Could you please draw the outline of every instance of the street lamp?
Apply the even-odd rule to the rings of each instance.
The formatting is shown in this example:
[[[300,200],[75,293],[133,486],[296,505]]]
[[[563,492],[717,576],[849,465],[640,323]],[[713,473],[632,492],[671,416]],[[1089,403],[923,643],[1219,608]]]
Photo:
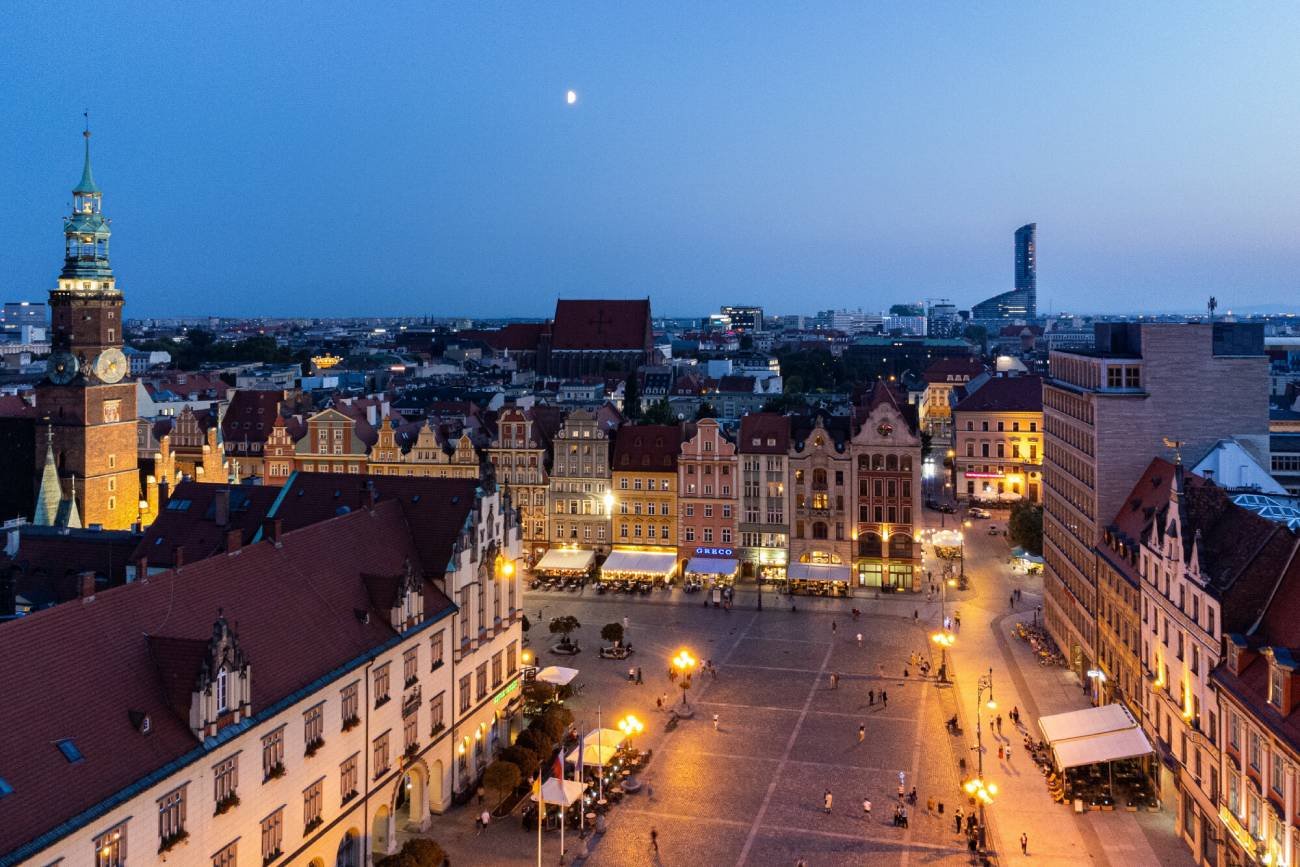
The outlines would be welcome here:
[[[964,552],[964,547],[965,529],[959,532],[961,567],[961,576],[964,580],[965,575]],[[962,523],[964,528],[968,528],[972,526],[971,521],[967,520]]]
[[[955,637],[953,633],[947,630],[946,625],[943,630],[932,635],[931,640],[941,648],[941,664],[939,670],[939,682],[948,682],[946,667],[946,657],[947,649],[955,643]]]
[[[623,732],[627,739],[628,746],[631,747],[631,739],[633,735],[640,734],[644,729],[644,724],[637,718],[630,714],[617,722],[617,727]]]
[[[997,708],[993,696],[993,673],[990,667],[987,674],[980,677],[977,684],[977,704],[976,708],[977,724],[977,777],[967,783],[967,791],[978,798],[980,813],[980,832],[982,836],[985,832],[985,804],[991,802],[991,795],[996,793],[996,786],[985,781],[983,767],[982,722],[982,707],[991,711]],[[988,695],[987,703],[983,698],[986,691]]]
[[[672,659],[672,664],[679,674],[679,686],[682,690],[682,700],[683,712],[688,708],[686,697],[690,685],[691,674],[697,664],[697,660],[687,650],[683,649]]]

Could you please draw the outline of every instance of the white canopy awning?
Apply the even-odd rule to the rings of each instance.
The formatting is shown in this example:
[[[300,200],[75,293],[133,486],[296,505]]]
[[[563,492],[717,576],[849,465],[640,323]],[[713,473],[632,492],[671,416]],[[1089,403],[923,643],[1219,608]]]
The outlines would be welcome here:
[[[589,550],[569,549],[550,549],[533,569],[539,572],[552,572],[585,571],[590,567],[594,559],[594,552]]]
[[[718,575],[734,575],[737,570],[737,563],[736,559],[703,557],[692,557],[686,567],[686,572],[695,574]]]
[[[573,804],[581,798],[585,788],[584,784],[574,780],[551,777],[542,784],[541,791],[542,796],[546,803],[567,806]],[[537,795],[535,791],[531,799],[537,802]]]
[[[787,570],[787,578],[791,580],[815,580],[847,583],[850,579],[850,567],[846,565],[838,565],[803,563],[791,563]]]
[[[609,745],[617,747],[621,745],[626,737],[620,730],[606,728],[589,731],[584,737],[584,743],[588,745],[595,745],[599,743],[602,748]]]
[[[618,750],[617,746],[606,742],[599,745],[593,742],[581,747],[582,755],[582,764],[589,766],[605,766],[613,760]],[[571,763],[578,763],[579,748],[575,748],[567,755],[567,761]]]
[[[1049,745],[1075,738],[1084,737],[1137,727],[1137,723],[1123,704],[1114,703],[1040,718],[1039,727]]]
[[[1062,769],[1143,756],[1153,752],[1152,746],[1142,730],[1137,727],[1066,740],[1052,745],[1058,767]]]
[[[960,531],[956,530],[945,530],[936,531],[931,538],[932,544],[939,547],[959,547],[962,541],[962,535]]]
[[[676,569],[676,554],[672,552],[653,552],[616,550],[609,554],[602,567],[602,577],[607,575],[613,577],[620,575],[632,574],[650,577],[670,577]]]
[[[579,670],[570,668],[555,666],[549,666],[539,671],[535,679],[558,686],[563,686],[568,684],[574,680],[579,673]]]

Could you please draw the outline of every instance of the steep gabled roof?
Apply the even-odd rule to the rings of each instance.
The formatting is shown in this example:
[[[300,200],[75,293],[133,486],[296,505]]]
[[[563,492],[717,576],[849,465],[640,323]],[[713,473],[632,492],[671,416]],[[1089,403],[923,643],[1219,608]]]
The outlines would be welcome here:
[[[738,439],[738,451],[743,454],[785,454],[789,451],[791,431],[790,417],[777,413],[762,412],[748,414],[742,417]]]
[[[683,434],[681,425],[625,425],[619,429],[615,442],[612,470],[631,472],[640,471],[663,472],[675,472]]]
[[[1042,412],[1042,377],[1032,375],[991,377],[977,389],[969,394],[954,408],[954,412]]]
[[[631,350],[648,351],[651,347],[651,317],[649,298],[632,300],[583,300],[561,299],[557,302],[552,334],[552,348],[563,350]]]

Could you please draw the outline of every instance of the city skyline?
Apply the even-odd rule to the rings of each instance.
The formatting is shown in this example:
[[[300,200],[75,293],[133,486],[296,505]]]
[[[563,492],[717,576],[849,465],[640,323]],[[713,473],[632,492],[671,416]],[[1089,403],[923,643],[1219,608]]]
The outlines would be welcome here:
[[[833,9],[813,20],[776,8],[719,8],[713,15],[575,9],[566,17],[518,6],[506,10],[400,9],[356,34],[342,11],[326,9],[307,29],[277,10],[262,10],[257,32],[203,10],[128,9],[97,24],[96,87],[77,96],[85,69],[64,59],[62,24],[32,9],[16,10],[0,43],[0,70],[12,85],[11,122],[0,136],[0,220],[9,235],[0,262],[7,297],[39,297],[57,276],[57,225],[76,175],[80,113],[89,106],[100,176],[119,223],[115,258],[137,315],[389,315],[543,315],[556,297],[654,297],[663,312],[694,315],[739,298],[777,311],[792,294],[815,299],[808,307],[883,309],[899,301],[945,296],[964,308],[1013,286],[1005,235],[1028,221],[1043,227],[1041,310],[1118,313],[1135,296],[1150,310],[1198,310],[1212,293],[1226,310],[1282,304],[1294,295],[1300,248],[1284,227],[1297,224],[1296,169],[1285,153],[1300,119],[1268,108],[1270,85],[1300,75],[1288,48],[1300,22],[1292,10],[1252,16],[1148,9],[1041,21],[1004,7],[983,13]],[[277,35],[291,28],[300,42],[287,57]]]

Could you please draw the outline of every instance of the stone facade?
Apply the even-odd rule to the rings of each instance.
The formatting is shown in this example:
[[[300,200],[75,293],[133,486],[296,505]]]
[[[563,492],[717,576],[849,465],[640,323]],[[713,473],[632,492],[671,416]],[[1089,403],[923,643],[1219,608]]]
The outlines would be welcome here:
[[[855,584],[862,587],[917,591],[922,588],[921,563],[922,546],[914,540],[921,518],[921,444],[919,434],[888,392],[888,386],[879,383],[875,388],[879,389],[850,444],[854,472],[852,481],[853,509],[856,513],[853,532]]]
[[[611,444],[609,434],[596,413],[586,410],[574,410],[566,419],[553,440],[553,460],[550,485],[547,496],[552,546],[571,545],[607,554],[611,544],[611,520],[604,500],[610,492],[610,476]]]
[[[725,437],[717,421],[713,419],[703,419],[696,424],[694,434],[683,441],[677,463],[678,521],[677,541],[679,565],[684,568],[698,547],[734,548],[738,541],[739,479],[736,445]]]
[[[810,422],[796,422],[789,459],[793,530],[790,539],[789,562],[846,565],[853,563],[854,545],[851,535],[853,524],[853,464],[849,447],[849,420],[818,413]]]

